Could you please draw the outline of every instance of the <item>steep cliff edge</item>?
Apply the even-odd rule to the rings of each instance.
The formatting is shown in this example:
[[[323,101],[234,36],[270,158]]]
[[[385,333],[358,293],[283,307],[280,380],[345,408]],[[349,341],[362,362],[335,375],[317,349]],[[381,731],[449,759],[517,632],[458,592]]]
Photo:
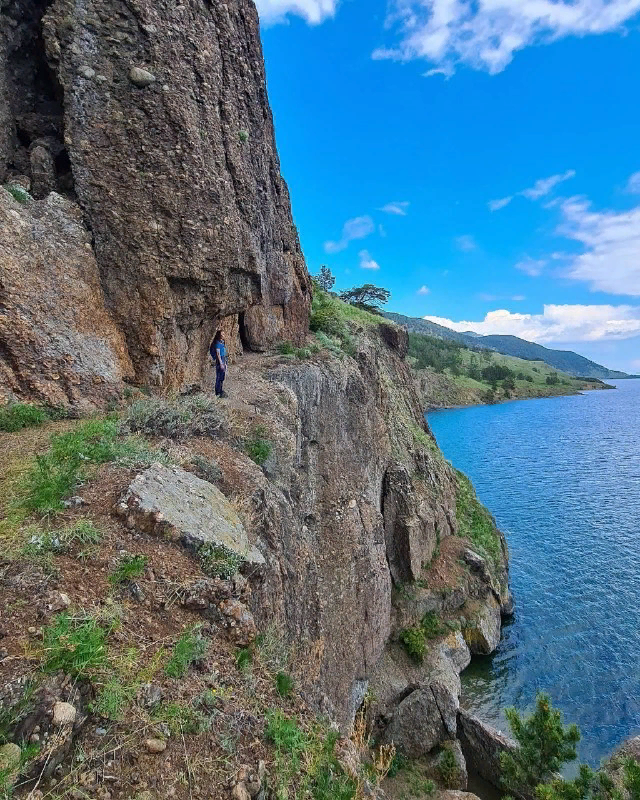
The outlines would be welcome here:
[[[249,354],[240,357],[229,375],[231,398],[217,403],[209,397],[169,401],[141,396],[120,409],[120,423],[58,423],[74,437],[56,446],[57,459],[80,447],[84,486],[71,483],[60,497],[79,491],[80,497],[44,516],[31,512],[16,519],[16,509],[33,507],[24,492],[32,473],[53,462],[46,436],[30,438],[28,433],[0,436],[5,462],[0,532],[8,545],[0,596],[10,610],[0,670],[0,702],[9,703],[37,660],[48,670],[51,635],[66,608],[78,625],[93,624],[104,630],[106,658],[80,674],[81,696],[73,683],[42,684],[42,709],[8,734],[14,739],[37,726],[48,732],[47,703],[71,703],[81,719],[57,750],[43,749],[24,775],[49,774],[61,762],[62,788],[77,789],[78,773],[65,765],[74,740],[93,761],[101,751],[95,732],[106,730],[123,756],[109,767],[124,792],[135,792],[140,765],[155,776],[161,764],[139,750],[158,746],[208,784],[221,761],[228,765],[205,796],[229,798],[228,782],[260,749],[275,785],[298,786],[308,772],[287,773],[273,744],[271,723],[278,708],[304,729],[315,730],[314,714],[320,712],[348,735],[357,711],[380,743],[392,743],[411,759],[438,759],[440,748],[453,748],[464,765],[457,742],[458,676],[474,652],[489,652],[499,642],[501,610],[509,613],[505,544],[488,514],[479,506],[468,483],[442,458],[427,428],[404,357],[407,341],[399,328],[372,323],[366,327],[351,324],[351,356],[308,340],[303,358]],[[197,620],[201,666],[175,679],[172,659]],[[170,738],[176,705],[206,717],[203,728],[189,724],[184,740]],[[297,700],[275,694],[274,662],[294,676]],[[97,535],[89,555],[80,553],[69,533],[90,521]],[[125,432],[141,431],[156,450],[150,453]],[[152,785],[166,788],[172,770],[162,768]],[[173,784],[179,799],[189,797],[189,786]],[[146,697],[152,691],[164,700],[151,708]],[[246,674],[241,659],[254,659],[254,671]],[[224,745],[232,734],[237,748],[231,755]],[[173,466],[144,468],[155,459]],[[30,462],[30,453],[41,453],[45,460]],[[273,661],[274,641],[283,656]],[[197,759],[204,749],[211,759]]]
[[[283,338],[299,341],[307,329],[310,286],[291,212],[287,187],[281,177],[266,89],[257,13],[251,0],[236,0],[227,4],[150,2],[12,0],[2,5],[0,35],[0,174],[30,189],[37,200],[54,190],[76,199],[82,209],[99,269],[106,307],[124,333],[137,382],[173,388],[200,378],[214,328],[229,316],[238,320],[245,347],[260,350]]]

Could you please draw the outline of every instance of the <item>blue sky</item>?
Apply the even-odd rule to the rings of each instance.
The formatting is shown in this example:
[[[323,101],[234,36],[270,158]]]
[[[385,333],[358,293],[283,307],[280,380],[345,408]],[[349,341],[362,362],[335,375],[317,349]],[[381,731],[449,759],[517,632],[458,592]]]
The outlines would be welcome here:
[[[283,172],[291,188],[294,215],[311,273],[326,263],[336,275],[338,289],[369,281],[391,289],[390,310],[431,318],[461,330],[518,335],[552,347],[574,349],[604,364],[639,373],[640,365],[640,0],[368,0],[259,0],[269,90]]]

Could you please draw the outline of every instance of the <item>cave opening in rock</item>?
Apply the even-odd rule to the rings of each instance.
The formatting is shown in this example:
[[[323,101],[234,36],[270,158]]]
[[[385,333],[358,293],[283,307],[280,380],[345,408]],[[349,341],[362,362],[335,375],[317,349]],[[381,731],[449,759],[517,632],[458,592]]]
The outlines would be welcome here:
[[[43,31],[43,19],[53,0],[10,0],[2,11],[2,25],[7,32],[7,82],[12,138],[6,166],[9,178],[26,180],[34,197],[40,199],[53,190],[68,194],[74,192],[70,159],[64,145],[64,127],[63,90],[55,72],[47,61]]]

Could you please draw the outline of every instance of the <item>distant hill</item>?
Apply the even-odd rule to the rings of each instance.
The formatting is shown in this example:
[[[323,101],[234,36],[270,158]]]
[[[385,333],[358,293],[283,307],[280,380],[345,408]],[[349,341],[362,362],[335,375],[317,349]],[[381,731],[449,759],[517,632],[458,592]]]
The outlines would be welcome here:
[[[457,342],[471,349],[490,349],[503,354],[531,361],[542,361],[552,367],[576,377],[595,378],[603,380],[627,378],[631,376],[623,372],[609,369],[586,358],[572,351],[555,350],[514,336],[500,335],[481,336],[472,332],[459,333],[443,326],[426,320],[394,313],[386,313],[385,315],[399,324],[407,327],[409,331],[428,335]]]

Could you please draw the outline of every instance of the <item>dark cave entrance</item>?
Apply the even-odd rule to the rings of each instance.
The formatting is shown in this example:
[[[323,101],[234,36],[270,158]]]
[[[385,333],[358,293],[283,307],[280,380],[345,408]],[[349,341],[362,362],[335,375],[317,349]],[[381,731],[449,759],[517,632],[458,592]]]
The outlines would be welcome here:
[[[28,178],[33,196],[40,199],[53,190],[66,194],[73,194],[73,181],[70,159],[64,143],[64,93],[56,74],[47,61],[43,33],[43,18],[53,0],[10,0],[1,13],[3,27],[7,32],[7,71],[10,115],[13,129],[13,136],[6,166],[9,179]]]

